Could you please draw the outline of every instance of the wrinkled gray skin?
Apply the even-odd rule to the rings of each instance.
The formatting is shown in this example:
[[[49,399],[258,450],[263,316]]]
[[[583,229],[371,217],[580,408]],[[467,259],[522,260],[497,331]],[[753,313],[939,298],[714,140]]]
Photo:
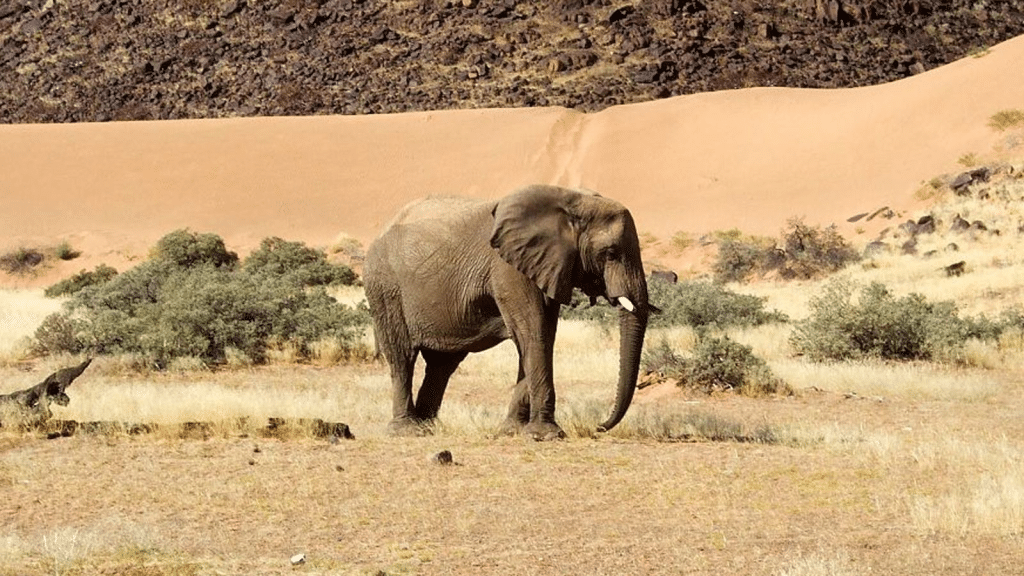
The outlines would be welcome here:
[[[602,295],[620,310],[620,365],[614,409],[598,430],[609,430],[623,418],[633,397],[649,311],[647,288],[633,216],[620,204],[607,198],[551,186],[529,186],[495,202],[441,197],[421,200],[406,206],[368,249],[363,275],[378,346],[390,365],[393,390],[393,418],[388,427],[395,434],[422,434],[438,413],[450,376],[468,353],[486,350],[511,337],[519,353],[518,379],[503,430],[543,440],[565,437],[556,421],[552,358],[560,305],[569,303],[574,286],[594,299]],[[414,364],[418,353],[426,362],[424,378],[414,401],[412,381]]]

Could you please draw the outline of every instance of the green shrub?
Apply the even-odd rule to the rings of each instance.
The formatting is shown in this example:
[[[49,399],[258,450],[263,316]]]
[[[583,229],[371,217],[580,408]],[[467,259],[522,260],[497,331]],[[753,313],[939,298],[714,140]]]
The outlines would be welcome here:
[[[714,278],[721,282],[743,282],[752,276],[776,271],[784,279],[809,279],[835,272],[854,262],[858,261],[860,257],[856,250],[840,235],[834,225],[824,229],[806,225],[799,219],[791,219],[779,242],[761,237],[746,237],[736,234],[724,235],[719,238],[718,255],[713,266]]]
[[[717,283],[698,281],[673,283],[664,282],[649,282],[648,287],[650,302],[661,309],[661,313],[652,314],[649,321],[651,327],[687,326],[699,328],[708,327],[755,326],[773,322],[786,322],[786,315],[776,311],[766,311],[764,307],[765,299],[754,296],[735,293]],[[581,291],[575,291],[570,305],[562,309],[561,317],[575,319],[596,321],[609,326],[616,322],[618,317],[615,309],[608,305],[590,306],[588,298]]]
[[[823,230],[817,227],[808,226],[798,219],[793,219],[788,222],[789,228],[783,235],[783,257],[778,267],[782,277],[786,279],[808,279],[835,272],[860,259],[859,253],[839,234],[835,224]]]
[[[54,297],[70,295],[74,294],[86,287],[101,284],[110,280],[118,274],[117,270],[112,267],[103,264],[99,264],[93,271],[88,271],[84,270],[45,289],[44,294],[48,297]]]
[[[263,240],[259,249],[250,254],[243,263],[244,270],[250,273],[286,277],[304,286],[353,285],[357,278],[355,272],[348,266],[328,263],[326,255],[323,251],[311,248],[300,242],[293,242],[274,237]]]
[[[54,250],[54,255],[61,260],[67,261],[72,260],[81,256],[81,252],[74,249],[68,241],[62,241]]]
[[[59,351],[74,354],[82,351],[84,342],[77,336],[83,329],[82,321],[71,317],[65,313],[58,313],[47,316],[35,332],[33,347],[37,352]]]
[[[810,317],[796,325],[790,340],[795,349],[815,360],[843,360],[863,358],[877,358],[889,360],[941,360],[954,358],[968,338],[988,338],[998,336],[1001,326],[981,318],[961,319],[953,302],[929,302],[922,295],[914,293],[897,299],[883,284],[873,283],[862,289],[857,302],[853,301],[853,285],[847,281],[835,281],[826,285],[821,294],[810,300]]]
[[[735,235],[721,237],[718,242],[718,251],[716,259],[712,267],[714,278],[719,282],[741,282],[756,274],[775,268],[781,259],[781,255],[777,250],[773,240],[763,237],[746,237]]]
[[[721,284],[695,281],[672,284],[663,282],[652,282],[648,287],[650,300],[662,309],[662,313],[653,315],[650,321],[652,327],[682,326],[705,327],[756,326],[774,322],[787,322],[786,316],[778,311],[766,311],[764,298],[732,292]]]
[[[717,391],[734,390],[744,395],[753,396],[781,393],[790,394],[792,389],[773,374],[767,364],[753,353],[752,348],[733,341],[726,336],[716,337],[705,334],[699,336],[691,357],[679,356],[664,339],[645,350],[642,360],[642,369],[657,372],[667,377],[677,379],[680,386],[708,393]]]
[[[223,239],[213,233],[196,233],[186,229],[182,229],[167,234],[158,241],[152,252],[152,259],[172,263],[184,269],[206,264],[217,266],[233,267],[238,261],[237,254],[226,249]]]
[[[130,354],[145,357],[148,363],[164,369],[178,358],[194,358],[211,365],[227,363],[229,355],[264,363],[269,348],[286,343],[296,350],[300,358],[309,358],[312,344],[329,337],[353,347],[370,320],[365,306],[355,309],[340,304],[321,287],[308,288],[287,273],[275,275],[269,267],[251,272],[233,267],[216,247],[224,243],[206,238],[194,245],[215,246],[212,251],[199,250],[204,256],[194,259],[167,256],[166,246],[182,246],[181,235],[174,232],[170,242],[163,242],[152,259],[105,282],[85,286],[73,294],[65,311],[49,317],[35,334],[36,349],[43,353],[87,351],[94,354]]]
[[[675,351],[663,336],[657,343],[649,343],[644,346],[641,358],[641,370],[648,372],[655,372],[670,378],[682,378],[686,365],[686,359]]]

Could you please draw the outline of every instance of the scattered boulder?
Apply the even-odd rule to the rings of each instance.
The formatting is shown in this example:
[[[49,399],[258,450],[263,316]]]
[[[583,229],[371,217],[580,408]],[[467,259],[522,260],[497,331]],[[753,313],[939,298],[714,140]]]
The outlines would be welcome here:
[[[964,261],[960,261],[944,267],[943,269],[948,277],[961,276],[965,272],[966,262]]]
[[[671,270],[656,270],[651,272],[650,276],[651,280],[655,280],[672,284],[678,283],[678,274]]]
[[[886,219],[890,219],[895,217],[895,213],[891,208],[887,207],[882,207],[869,215],[866,221],[870,221],[877,217],[881,217]]]
[[[915,234],[930,234],[935,232],[937,223],[935,219],[932,215],[924,215],[916,223]]]
[[[441,465],[445,466],[454,464],[452,453],[448,450],[443,450],[434,454],[429,457],[429,461],[435,464]]]
[[[950,227],[950,231],[959,232],[965,231],[970,228],[971,224],[958,213],[954,216],[953,221]]]
[[[431,2],[374,2],[359,0],[255,1],[249,0],[110,2],[57,3],[21,0],[0,0],[0,29],[11,31],[0,43],[0,118],[9,123],[33,123],[248,116],[388,113],[474,107],[564,106],[586,111],[673,95],[756,86],[835,88],[883,84],[963,58],[971,46],[991,46],[1024,33],[1024,13],[1012,2],[988,2],[982,10],[974,0],[950,0],[937,10],[922,2],[868,2],[853,0],[800,0],[780,3],[712,2],[705,0],[567,0],[548,4],[509,0],[451,0]],[[576,72],[571,82],[554,82],[569,70]],[[552,23],[552,30],[538,31],[539,21]],[[453,86],[453,69],[464,76]],[[41,49],[41,42],[64,52]]]
[[[950,186],[955,193],[959,195],[965,195],[969,193],[969,186],[977,182],[987,182],[992,174],[992,170],[987,167],[981,167],[976,169],[961,173],[954,179]]]
[[[864,257],[871,257],[881,255],[887,253],[890,249],[889,245],[881,241],[873,241],[866,246],[864,252]]]

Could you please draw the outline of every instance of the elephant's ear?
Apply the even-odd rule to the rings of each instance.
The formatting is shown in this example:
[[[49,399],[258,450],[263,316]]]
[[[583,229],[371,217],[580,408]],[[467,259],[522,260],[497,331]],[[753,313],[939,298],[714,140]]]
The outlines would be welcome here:
[[[571,299],[575,268],[578,260],[577,233],[572,220],[565,207],[565,196],[560,190],[543,187],[534,187],[515,193],[499,201],[494,210],[494,226],[490,242],[504,260],[535,282],[548,297],[567,305]]]

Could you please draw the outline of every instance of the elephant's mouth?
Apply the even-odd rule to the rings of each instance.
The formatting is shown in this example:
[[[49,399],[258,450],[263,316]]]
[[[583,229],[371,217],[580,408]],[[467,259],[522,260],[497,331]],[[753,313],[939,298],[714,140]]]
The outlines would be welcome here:
[[[637,303],[625,295],[611,295],[602,281],[598,280],[592,280],[588,282],[582,282],[579,286],[580,290],[589,298],[591,306],[597,305],[598,298],[603,297],[613,308],[620,308],[635,314],[638,308]]]

